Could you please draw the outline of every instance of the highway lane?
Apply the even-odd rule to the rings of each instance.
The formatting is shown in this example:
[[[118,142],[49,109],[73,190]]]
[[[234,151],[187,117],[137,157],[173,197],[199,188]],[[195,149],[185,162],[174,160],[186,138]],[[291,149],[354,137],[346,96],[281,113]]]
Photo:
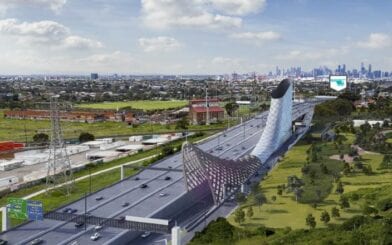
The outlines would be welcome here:
[[[138,174],[140,180],[135,182],[134,178],[127,179],[109,188],[104,189],[86,199],[89,207],[93,215],[104,217],[128,215],[147,216],[155,211],[157,206],[161,206],[186,192],[182,174],[183,173],[152,170],[147,169]],[[219,156],[223,158],[237,158],[250,151],[252,147],[256,144],[260,136],[268,114],[268,112],[265,112],[256,118],[250,120],[242,125],[237,125],[198,146],[204,150],[212,150],[211,154]],[[35,237],[41,237],[49,244],[57,243],[68,240],[72,237],[76,238],[84,244],[94,243],[88,238],[92,233],[90,225],[88,232],[75,228],[73,223],[66,223],[54,221],[48,221],[46,220],[41,222],[32,222],[16,230],[11,231],[1,236],[10,241],[10,245],[22,239],[31,240]],[[159,188],[165,181],[156,175],[173,175],[171,182],[179,182],[160,190],[169,194],[164,199],[160,199],[158,192],[152,193],[154,189]],[[182,163],[181,154],[177,154],[160,162],[155,166],[160,167],[181,167]],[[101,231],[103,236],[99,243],[118,235],[123,230],[111,228],[105,228]],[[84,212],[84,200],[82,199],[66,207],[77,208],[80,214]],[[130,205],[130,208],[121,211],[121,204],[126,201],[131,203],[143,199],[143,201],[136,205]],[[103,205],[98,204],[97,208],[93,208],[96,203],[95,197],[100,195],[104,196]],[[140,190],[139,185],[145,181],[151,186],[146,190]],[[216,150],[218,143],[223,147],[222,151]],[[35,233],[48,231],[47,234]],[[245,130],[245,141],[243,136],[244,128]],[[125,191],[127,193],[118,196]],[[56,228],[56,224],[61,226]],[[47,227],[52,227],[49,231]],[[297,106],[294,106],[294,112]],[[52,225],[46,225],[50,222]]]

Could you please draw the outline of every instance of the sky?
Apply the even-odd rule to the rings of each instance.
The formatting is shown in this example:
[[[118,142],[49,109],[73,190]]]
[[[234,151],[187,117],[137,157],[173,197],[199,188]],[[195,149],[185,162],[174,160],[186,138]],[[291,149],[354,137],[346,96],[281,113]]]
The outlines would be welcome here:
[[[193,0],[0,0],[0,74],[88,74],[92,72],[103,74],[213,74],[257,72],[262,73],[275,70],[276,66],[287,68],[291,66],[301,66],[305,71],[320,66],[335,68],[338,64],[346,64],[348,69],[359,68],[361,62],[367,64],[371,63],[374,69],[392,71],[392,1],[388,0]]]

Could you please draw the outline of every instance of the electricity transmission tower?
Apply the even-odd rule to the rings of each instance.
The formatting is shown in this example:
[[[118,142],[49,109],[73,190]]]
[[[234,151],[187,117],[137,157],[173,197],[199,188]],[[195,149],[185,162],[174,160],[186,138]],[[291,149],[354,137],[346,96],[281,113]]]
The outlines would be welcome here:
[[[66,148],[66,145],[63,138],[63,134],[60,123],[60,116],[59,107],[58,96],[52,96],[50,99],[50,108],[51,128],[50,143],[48,163],[47,167],[46,188],[46,192],[51,189],[60,184],[63,184],[62,188],[59,188],[69,195],[74,183],[73,181],[72,172],[70,161]]]

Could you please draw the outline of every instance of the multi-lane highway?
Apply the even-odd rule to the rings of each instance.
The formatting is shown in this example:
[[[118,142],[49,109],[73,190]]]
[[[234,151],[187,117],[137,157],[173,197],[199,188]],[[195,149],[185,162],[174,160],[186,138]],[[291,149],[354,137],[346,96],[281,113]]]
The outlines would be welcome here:
[[[166,206],[186,193],[186,189],[183,174],[178,171],[170,171],[169,168],[182,169],[182,157],[180,153],[157,162],[155,166],[169,170],[157,170],[145,169],[135,176],[126,179],[100,191],[60,209],[60,212],[67,208],[75,209],[77,214],[84,214],[86,203],[87,212],[94,216],[110,218],[117,218],[128,215],[144,217],[152,217]],[[119,239],[129,234],[130,231],[103,226],[100,231],[101,237],[96,241],[91,241],[90,236],[95,232],[93,226],[76,228],[75,223],[50,220],[41,221],[30,222],[0,235],[1,239],[7,240],[9,244],[27,244],[35,239],[39,238],[43,240],[44,244],[118,244]],[[268,112],[264,112],[254,118],[220,133],[199,145],[200,148],[211,154],[228,159],[236,159],[250,152],[258,141],[267,120]],[[301,103],[293,105],[293,118],[297,118],[313,108],[314,103]],[[141,232],[133,232],[138,237]],[[103,197],[103,200],[96,200],[97,197]],[[140,187],[145,184],[145,188]]]

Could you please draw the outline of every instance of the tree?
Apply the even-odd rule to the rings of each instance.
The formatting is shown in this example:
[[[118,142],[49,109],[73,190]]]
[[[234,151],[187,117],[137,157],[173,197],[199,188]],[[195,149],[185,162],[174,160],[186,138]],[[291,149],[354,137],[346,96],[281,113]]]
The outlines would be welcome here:
[[[312,214],[309,214],[306,218],[306,225],[313,229],[314,228],[316,227],[316,221]]]
[[[236,192],[235,198],[237,202],[241,204],[245,202],[246,200],[246,198],[244,194],[245,193],[239,192],[237,194]]]
[[[320,166],[321,169],[324,175],[325,173],[325,175],[329,174],[329,171],[325,164],[322,163]]]
[[[341,208],[349,208],[350,206],[350,205],[349,201],[347,197],[342,195],[340,198],[340,204]]]
[[[187,117],[183,117],[178,121],[176,123],[175,129],[182,129],[187,130],[189,127],[189,119],[188,121]]]
[[[376,214],[374,215],[378,214],[378,210],[373,207],[369,206],[370,205],[366,205],[364,206],[362,211],[364,215],[368,215],[368,216],[372,214]]]
[[[245,220],[245,214],[243,210],[239,208],[239,209],[236,210],[234,214],[234,221],[239,224],[242,224]]]
[[[163,156],[167,156],[172,154],[174,153],[174,149],[173,147],[169,145],[165,145],[162,149],[162,154]]]
[[[43,133],[38,133],[34,135],[33,138],[34,143],[36,143],[40,145],[44,145],[48,144],[49,140],[49,136],[47,134]]]
[[[257,193],[254,197],[256,203],[259,207],[259,210],[261,206],[266,200],[265,196],[260,192],[261,193]]]
[[[325,224],[327,224],[330,220],[330,216],[328,212],[327,211],[323,211],[321,215],[320,220]]]
[[[341,194],[343,194],[344,190],[343,185],[341,181],[340,180],[337,184],[336,191],[336,193]]]
[[[372,168],[371,165],[367,165],[369,166],[363,166],[363,169],[362,170],[364,174],[369,175],[373,174]]]
[[[274,194],[271,198],[272,201],[275,202],[277,198]]]
[[[251,186],[251,193],[255,195],[261,191],[261,190],[258,183],[253,183]]]
[[[226,111],[229,116],[233,116],[234,112],[239,108],[239,105],[237,103],[233,102],[230,102],[225,105],[225,109]]]
[[[337,207],[333,207],[331,210],[331,213],[332,217],[336,218],[339,217],[340,217],[340,213],[338,208]]]
[[[254,214],[252,206],[250,206],[247,210],[246,216],[249,218],[252,218]]]
[[[95,140],[95,136],[92,134],[86,132],[82,132],[79,136],[79,142],[83,143],[84,142],[91,141]]]

